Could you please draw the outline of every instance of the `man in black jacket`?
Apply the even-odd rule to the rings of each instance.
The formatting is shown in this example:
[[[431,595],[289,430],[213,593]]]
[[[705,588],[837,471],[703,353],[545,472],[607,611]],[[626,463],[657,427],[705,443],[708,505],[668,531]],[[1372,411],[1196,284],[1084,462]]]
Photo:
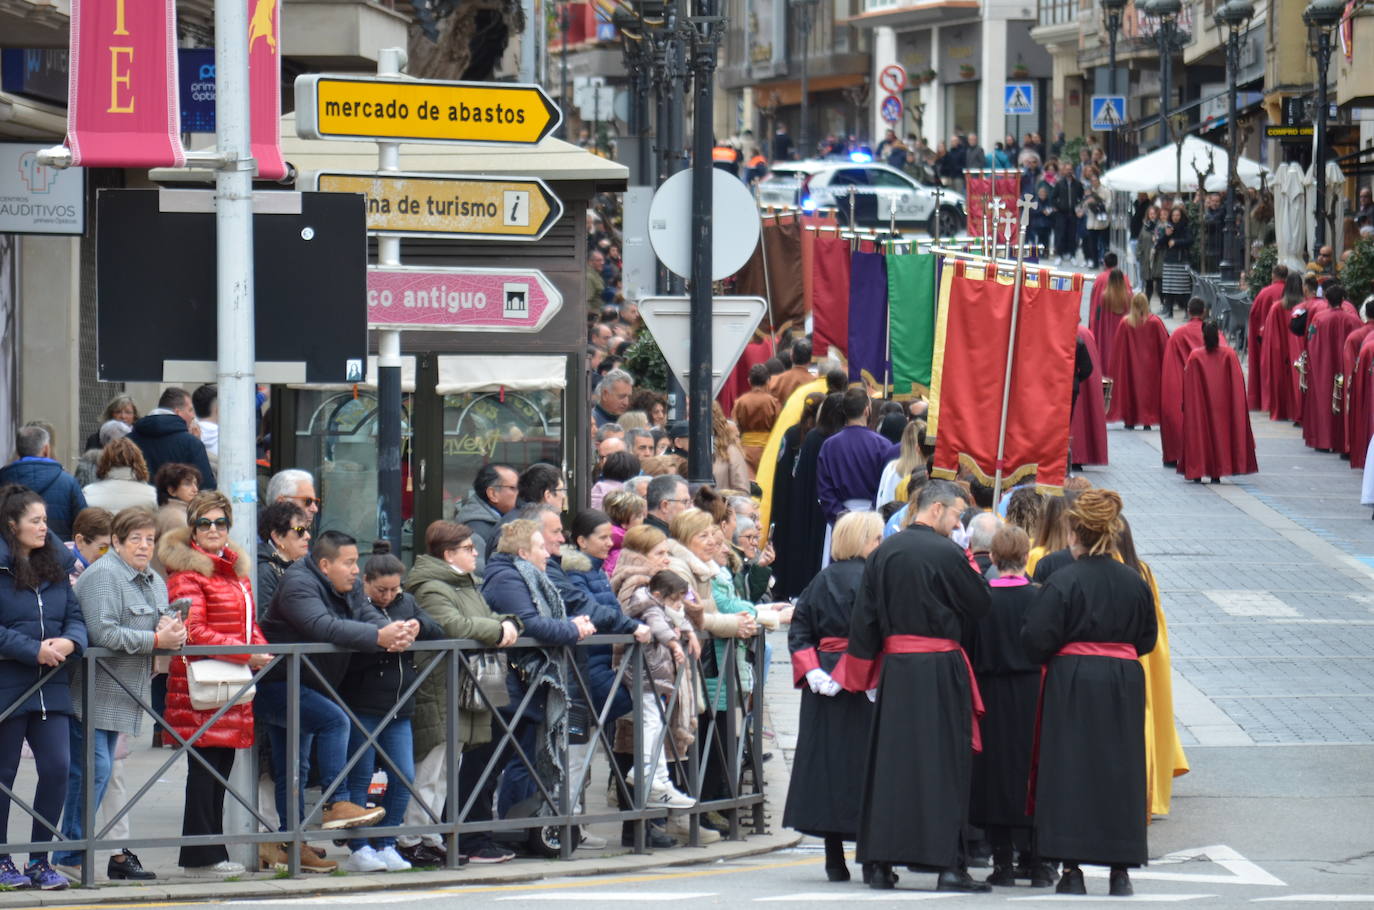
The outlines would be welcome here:
[[[343,649],[364,652],[402,652],[411,646],[420,630],[416,619],[391,621],[367,600],[360,583],[356,539],[339,531],[325,531],[316,538],[310,556],[297,561],[284,575],[259,624],[269,642],[281,644],[328,643]],[[326,788],[341,776],[346,763],[351,722],[335,699],[349,667],[350,654],[345,651],[303,657],[300,675],[300,742],[287,744],[287,658],[280,661],[263,677],[254,704],[256,716],[267,725],[271,742],[277,808],[284,831],[288,823],[288,773],[298,773],[297,808],[305,819],[303,789],[308,777],[313,744],[321,778]],[[341,781],[323,810],[322,827],[330,830],[371,825],[386,813],[383,809],[368,810],[352,801],[346,779]],[[365,802],[366,793],[356,794],[359,803]]]
[[[204,444],[189,429],[197,422],[191,396],[185,389],[172,386],[163,391],[154,410],[136,422],[128,438],[139,447],[147,463],[149,476],[155,476],[162,464],[173,463],[189,464],[197,469],[201,474],[200,490],[212,490],[216,488],[216,480]]]
[[[645,523],[658,529],[670,537],[669,526],[672,519],[686,509],[691,503],[686,480],[678,475],[671,474],[658,476],[651,480],[646,491],[647,511]]]
[[[1064,162],[1061,166],[1059,180],[1054,184],[1052,197],[1056,211],[1056,255],[1061,258],[1072,258],[1076,253],[1078,242],[1078,225],[1079,215],[1077,208],[1082,203],[1084,195],[1083,186],[1075,176],[1072,163]]]

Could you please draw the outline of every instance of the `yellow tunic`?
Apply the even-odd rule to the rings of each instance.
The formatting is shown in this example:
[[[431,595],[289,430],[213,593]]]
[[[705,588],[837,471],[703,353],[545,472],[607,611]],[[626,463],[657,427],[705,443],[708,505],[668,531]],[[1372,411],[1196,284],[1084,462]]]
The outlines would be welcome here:
[[[1156,581],[1148,565],[1142,562],[1143,573],[1153,593],[1159,636],[1154,650],[1140,659],[1146,678],[1146,728],[1147,776],[1150,810],[1153,815],[1167,815],[1170,810],[1173,778],[1188,773],[1189,765],[1177,733],[1173,709],[1170,655],[1166,622]]]
[[[760,512],[761,546],[765,543],[771,518],[773,482],[783,436],[787,429],[797,424],[801,417],[804,402],[808,394],[813,391],[825,393],[826,381],[822,378],[799,386],[788,398],[774,424],[761,458],[755,480],[763,491]]]

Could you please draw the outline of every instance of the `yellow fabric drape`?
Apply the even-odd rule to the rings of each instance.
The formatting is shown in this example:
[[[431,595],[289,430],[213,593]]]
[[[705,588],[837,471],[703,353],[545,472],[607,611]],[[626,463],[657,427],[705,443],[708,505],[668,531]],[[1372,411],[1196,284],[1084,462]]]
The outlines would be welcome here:
[[[1152,815],[1167,815],[1170,810],[1173,778],[1188,773],[1190,768],[1176,729],[1173,706],[1170,654],[1166,621],[1156,580],[1148,566],[1142,562],[1143,573],[1153,595],[1158,631],[1157,643],[1152,652],[1139,659],[1146,677],[1146,756],[1150,811]]]
[[[826,392],[826,383],[823,377],[798,387],[784,405],[772,429],[760,460],[755,480],[762,490],[760,513],[761,546],[766,545],[771,518],[773,483],[783,436],[787,429],[799,422],[806,397],[812,392]]]

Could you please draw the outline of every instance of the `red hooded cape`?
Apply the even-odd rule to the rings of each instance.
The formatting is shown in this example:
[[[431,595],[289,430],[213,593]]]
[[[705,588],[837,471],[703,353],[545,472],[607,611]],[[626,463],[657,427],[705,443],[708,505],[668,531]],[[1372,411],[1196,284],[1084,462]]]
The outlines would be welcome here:
[[[1167,343],[1160,382],[1160,424],[1162,455],[1165,464],[1176,463],[1180,458],[1183,428],[1182,402],[1184,373],[1188,358],[1194,349],[1202,347],[1202,322],[1200,318],[1193,318],[1173,332]]]
[[[1087,464],[1104,465],[1108,463],[1108,453],[1102,377],[1099,352],[1094,336],[1088,328],[1080,324],[1077,328],[1077,336],[1085,342],[1094,367],[1091,376],[1081,384],[1076,405],[1073,410],[1071,425],[1071,462],[1075,464]]]
[[[1281,299],[1285,285],[1284,281],[1276,281],[1266,286],[1259,291],[1253,301],[1248,320],[1247,351],[1248,372],[1247,377],[1247,403],[1250,410],[1269,409],[1269,401],[1263,379],[1263,343],[1268,312],[1277,301]]]
[[[1307,349],[1309,360],[1308,393],[1304,396],[1302,421],[1304,441],[1308,446],[1323,450],[1344,451],[1343,393],[1341,394],[1342,412],[1334,412],[1332,408],[1333,384],[1337,375],[1342,374],[1345,339],[1361,325],[1352,309],[1333,309],[1324,301],[1315,301],[1309,317],[1307,331]]]
[[[1364,341],[1374,330],[1374,321],[1363,324],[1348,336],[1343,347],[1343,374],[1346,378],[1345,391],[1346,401],[1342,417],[1344,423],[1345,443],[1344,452],[1350,452],[1354,446],[1353,424],[1354,420],[1350,397],[1356,375],[1357,361],[1359,353]]]
[[[1126,426],[1157,426],[1160,421],[1160,394],[1159,381],[1169,335],[1166,327],[1158,316],[1150,314],[1140,326],[1134,327],[1124,319],[1117,332],[1112,357],[1114,383],[1111,409],[1106,416],[1108,421],[1122,420]]]
[[[1300,420],[1302,396],[1299,387],[1299,380],[1294,365],[1305,348],[1305,339],[1293,334],[1289,327],[1293,311],[1285,308],[1279,299],[1270,308],[1265,321],[1264,336],[1269,342],[1262,349],[1262,382],[1265,388],[1264,399],[1271,421]]]
[[[1347,400],[1349,444],[1352,469],[1363,472],[1371,436],[1374,432],[1374,333],[1369,333],[1360,347],[1355,363],[1353,374],[1347,381],[1349,395]]]
[[[1237,356],[1231,348],[1220,345],[1215,351],[1197,348],[1189,356],[1185,370],[1183,392],[1183,437],[1177,470],[1188,479],[1257,473],[1255,446],[1247,409],[1245,383]]]
[[[1098,352],[1101,356],[1101,361],[1098,365],[1103,375],[1116,378],[1114,355],[1116,335],[1125,315],[1111,312],[1104,301],[1110,270],[1106,270],[1099,275],[1095,281],[1091,296],[1089,318],[1089,329],[1097,343]],[[1132,290],[1129,280],[1126,280],[1126,288],[1129,301]]]

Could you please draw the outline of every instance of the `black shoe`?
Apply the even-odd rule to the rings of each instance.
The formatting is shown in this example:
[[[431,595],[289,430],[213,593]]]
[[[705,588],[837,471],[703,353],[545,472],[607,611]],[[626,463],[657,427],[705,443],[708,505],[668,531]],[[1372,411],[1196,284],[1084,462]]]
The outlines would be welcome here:
[[[120,854],[110,857],[107,866],[107,877],[112,880],[129,880],[142,881],[155,880],[158,876],[153,872],[143,868],[137,856],[126,848],[122,850]]]
[[[1150,425],[1143,425],[1142,429],[1146,431],[1148,431],[1152,430],[1152,426]]]
[[[937,883],[937,891],[950,891],[968,893],[986,893],[992,890],[991,884],[974,880],[964,868],[952,868],[940,872]]]
[[[1087,895],[1083,874],[1080,868],[1072,868],[1065,870],[1056,888],[1056,893],[1072,895]]]
[[[1127,430],[1134,430],[1135,426],[1132,424],[1124,424],[1124,429]]]
[[[730,829],[730,822],[721,812],[711,811],[701,815],[700,822],[701,826],[708,828],[724,835],[729,833]]]
[[[999,865],[994,866],[993,873],[985,880],[988,885],[1002,887],[1015,887],[1017,876],[1014,868],[1008,865]]]
[[[892,870],[891,863],[864,863],[863,868],[863,881],[871,888],[877,890],[889,890],[894,888],[899,879]]]
[[[397,852],[415,868],[433,867],[441,867],[446,865],[446,855],[442,848],[438,848],[421,842],[409,847],[397,846]]]
[[[1133,895],[1133,888],[1127,870],[1123,869],[1113,869],[1110,873],[1109,895],[1114,896],[1128,897]]]
[[[1029,874],[1030,883],[1032,888],[1043,888],[1054,885],[1059,876],[1053,865],[1047,862],[1038,862],[1031,867]]]
[[[1073,463],[1070,469],[1076,472],[1081,472],[1083,469],[1083,463]]]
[[[847,865],[831,866],[827,865],[825,869],[827,876],[829,882],[848,882],[851,878],[850,872]]]
[[[646,826],[645,837],[645,847],[652,849],[667,849],[677,846],[677,841],[662,831],[650,826]],[[632,831],[622,831],[621,846],[634,847],[634,837]]]

